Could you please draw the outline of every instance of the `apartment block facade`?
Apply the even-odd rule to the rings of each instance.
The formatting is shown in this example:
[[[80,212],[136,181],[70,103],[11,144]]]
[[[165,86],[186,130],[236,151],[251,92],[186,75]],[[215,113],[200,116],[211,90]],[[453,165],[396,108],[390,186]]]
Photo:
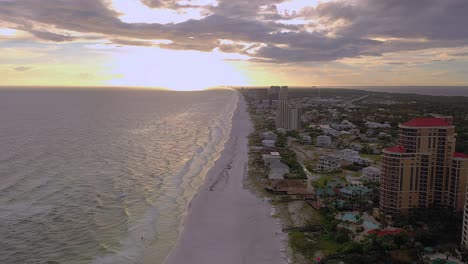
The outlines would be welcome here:
[[[465,195],[465,203],[463,219],[462,234],[461,245],[463,248],[468,250],[468,191]]]
[[[384,149],[382,154],[380,198],[380,210],[382,214],[395,216],[408,214],[411,210],[421,208],[448,208],[460,212],[464,210],[468,169],[468,155],[455,152],[456,135],[452,117],[437,117],[433,118],[417,118],[399,125],[400,136],[398,146]]]
[[[282,86],[279,91],[279,98],[276,119],[276,127],[285,129],[289,131],[296,130],[301,130],[301,123],[302,109],[298,106],[290,103],[288,99],[288,86]]]

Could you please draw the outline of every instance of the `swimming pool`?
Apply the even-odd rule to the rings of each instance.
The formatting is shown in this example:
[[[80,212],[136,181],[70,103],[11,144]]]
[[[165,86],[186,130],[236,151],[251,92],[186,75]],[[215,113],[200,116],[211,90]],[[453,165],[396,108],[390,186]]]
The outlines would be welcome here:
[[[349,212],[342,214],[342,219],[347,221],[355,223],[357,222],[356,215],[358,215],[357,213]]]
[[[359,213],[351,212],[345,212],[341,217],[342,220],[348,221],[353,223],[357,223],[359,221],[355,218],[358,214]],[[366,230],[370,230],[379,228],[379,224],[368,220],[364,220],[366,221],[363,221],[363,226]]]
[[[366,221],[363,222],[363,225],[366,230],[378,229],[379,227],[379,225],[372,222],[366,220]]]

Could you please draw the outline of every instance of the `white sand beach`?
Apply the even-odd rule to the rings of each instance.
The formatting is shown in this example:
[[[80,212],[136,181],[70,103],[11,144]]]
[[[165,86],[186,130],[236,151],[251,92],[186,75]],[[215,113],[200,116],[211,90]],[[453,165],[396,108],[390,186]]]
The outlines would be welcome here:
[[[248,263],[263,264],[278,264],[287,263],[282,250],[283,246],[281,230],[279,220],[271,217],[271,208],[269,204],[256,196],[250,191],[244,188],[244,177],[246,177],[248,160],[248,136],[253,128],[248,114],[246,110],[247,106],[241,95],[233,120],[232,130],[221,157],[216,161],[214,166],[208,174],[204,184],[192,201],[185,221],[184,228],[174,248],[166,260],[166,264],[209,264],[213,263],[234,264]]]

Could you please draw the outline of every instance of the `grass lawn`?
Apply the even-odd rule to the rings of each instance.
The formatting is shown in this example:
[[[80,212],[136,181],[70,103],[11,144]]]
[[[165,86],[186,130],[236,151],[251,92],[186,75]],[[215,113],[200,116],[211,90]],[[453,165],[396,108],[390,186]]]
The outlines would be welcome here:
[[[345,176],[344,172],[333,172],[335,173],[320,174],[321,178],[314,182],[314,185],[318,187],[326,187],[327,183],[333,180],[338,180],[342,181],[343,180]]]
[[[365,158],[369,159],[377,163],[380,163],[382,158],[382,156],[380,155],[375,155],[365,154],[361,154],[362,157]]]

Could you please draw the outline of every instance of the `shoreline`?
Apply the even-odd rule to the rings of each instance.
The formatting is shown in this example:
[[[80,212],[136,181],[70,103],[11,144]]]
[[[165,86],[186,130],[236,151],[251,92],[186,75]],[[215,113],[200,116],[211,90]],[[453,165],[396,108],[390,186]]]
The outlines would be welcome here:
[[[258,263],[281,264],[286,263],[282,239],[280,221],[271,216],[271,206],[257,196],[243,185],[247,177],[248,153],[248,136],[254,129],[248,113],[246,102],[242,95],[238,94],[239,98],[237,107],[233,114],[231,131],[220,156],[209,171],[203,184],[196,195],[189,204],[181,233],[177,241],[164,263],[168,264],[197,263],[203,264],[216,263],[236,264],[241,263]]]

